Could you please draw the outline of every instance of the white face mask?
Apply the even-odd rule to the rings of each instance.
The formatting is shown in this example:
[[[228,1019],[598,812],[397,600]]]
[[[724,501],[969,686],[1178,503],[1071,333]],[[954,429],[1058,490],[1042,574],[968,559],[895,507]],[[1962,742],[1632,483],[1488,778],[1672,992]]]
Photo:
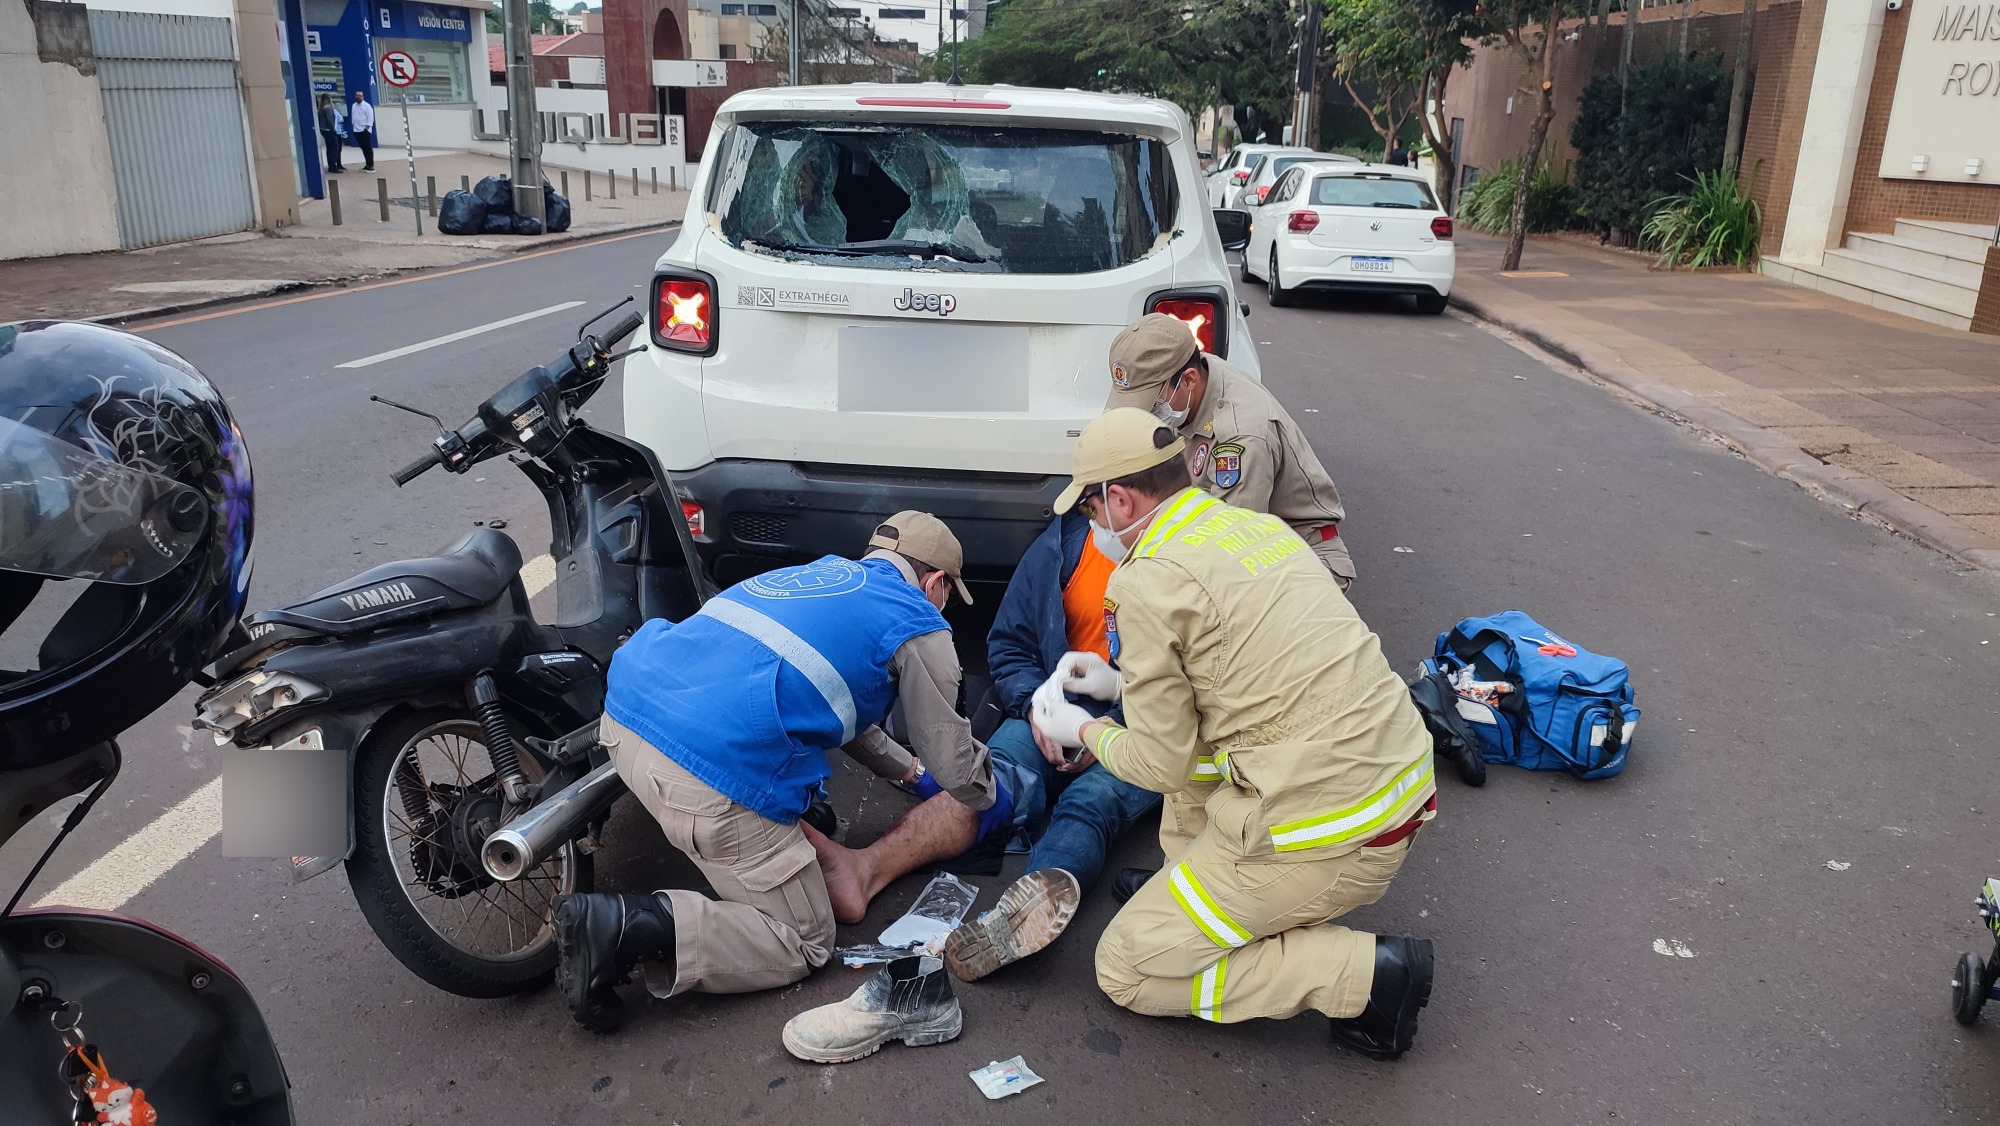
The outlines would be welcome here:
[[[1121,561],[1127,553],[1122,537],[1146,523],[1167,502],[1163,500],[1151,510],[1136,518],[1123,529],[1114,529],[1097,523],[1093,518],[1090,522],[1093,541],[1100,552],[1115,562]],[[1098,503],[1100,507],[1108,507],[1108,501],[1101,498]]]

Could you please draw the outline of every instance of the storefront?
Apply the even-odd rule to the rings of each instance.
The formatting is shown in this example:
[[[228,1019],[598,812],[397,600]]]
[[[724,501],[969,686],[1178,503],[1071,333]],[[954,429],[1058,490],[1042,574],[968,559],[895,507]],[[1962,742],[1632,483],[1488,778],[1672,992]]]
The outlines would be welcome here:
[[[488,4],[477,0],[459,4],[425,3],[414,0],[303,0],[314,94],[332,93],[346,104],[356,88],[364,91],[371,102],[381,101],[376,65],[386,52],[400,50],[416,58],[420,77],[407,89],[411,103],[470,104],[473,99],[472,75],[485,73],[485,59],[475,69],[470,52],[475,28],[483,24]]]

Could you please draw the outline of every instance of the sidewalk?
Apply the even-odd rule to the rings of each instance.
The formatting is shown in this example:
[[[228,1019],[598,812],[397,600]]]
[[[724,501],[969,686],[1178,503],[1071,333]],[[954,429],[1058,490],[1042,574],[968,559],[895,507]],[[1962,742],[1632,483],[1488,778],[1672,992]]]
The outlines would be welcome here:
[[[604,174],[592,176],[592,199],[586,203],[581,172],[569,172],[573,221],[567,234],[538,236],[457,236],[438,234],[434,218],[425,212],[421,238],[414,220],[407,162],[401,152],[378,151],[376,173],[361,173],[358,150],[348,149],[349,172],[330,177],[340,185],[343,224],[333,225],[329,200],[304,201],[299,224],[268,235],[249,232],[142,250],[0,262],[0,321],[44,317],[84,318],[120,322],[228,301],[329,284],[351,284],[419,269],[443,267],[605,235],[665,225],[682,218],[688,197],[686,191],[652,190],[647,168],[641,166],[641,192],[633,196],[629,170],[620,177],[616,198],[607,198]],[[435,177],[439,198],[466,179],[507,174],[506,160],[463,153],[418,152],[418,204],[425,204],[425,177]],[[381,221],[377,179],[388,181],[389,222]],[[560,190],[561,170],[550,166],[546,175]]]
[[[1461,230],[1453,303],[1482,319],[1513,330],[1627,391],[1724,438],[1760,465],[1975,565],[2000,570],[2000,338],[1952,331],[1750,274],[1723,271],[1673,272],[1650,270],[1645,258],[1549,238],[1530,239],[1521,276],[1501,276],[1502,241]]]

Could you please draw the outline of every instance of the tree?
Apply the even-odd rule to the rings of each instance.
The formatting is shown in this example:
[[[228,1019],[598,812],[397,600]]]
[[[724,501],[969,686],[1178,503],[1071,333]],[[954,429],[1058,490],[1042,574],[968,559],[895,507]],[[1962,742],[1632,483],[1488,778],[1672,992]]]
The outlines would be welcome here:
[[[1525,236],[1529,185],[1542,162],[1547,134],[1555,113],[1556,87],[1555,61],[1563,18],[1577,14],[1588,0],[1477,0],[1476,13],[1490,25],[1493,35],[1508,45],[1526,66],[1533,86],[1525,91],[1536,98],[1536,112],[1522,159],[1522,173],[1517,179],[1513,203],[1511,229],[1501,269],[1519,270]]]
[[[1745,123],[1754,71],[1756,0],[1745,0],[1739,28],[1739,35],[1733,69],[1722,169],[1724,174],[1733,178],[1738,176]]]
[[[878,77],[888,77],[883,71],[914,74],[918,56],[878,39],[870,21],[835,14],[826,0],[799,0],[797,11],[800,24],[800,83],[809,84],[851,82],[870,70]],[[790,50],[789,20],[769,26],[764,39],[751,51],[754,60],[788,66]]]
[[[1334,43],[1335,74],[1354,91],[1349,74],[1343,73],[1350,58],[1365,63],[1378,83],[1391,74],[1405,87],[1432,153],[1437,194],[1449,207],[1458,171],[1445,106],[1446,87],[1453,70],[1470,62],[1472,41],[1488,32],[1475,0],[1332,0],[1326,23],[1327,38]],[[1371,121],[1379,135],[1383,127],[1370,112]]]
[[[1333,47],[1332,72],[1382,141],[1384,160],[1395,146],[1403,126],[1416,106],[1415,97],[1427,73],[1424,46],[1409,34],[1408,0],[1330,0],[1323,27]],[[1356,84],[1372,89],[1373,98],[1364,95]]]

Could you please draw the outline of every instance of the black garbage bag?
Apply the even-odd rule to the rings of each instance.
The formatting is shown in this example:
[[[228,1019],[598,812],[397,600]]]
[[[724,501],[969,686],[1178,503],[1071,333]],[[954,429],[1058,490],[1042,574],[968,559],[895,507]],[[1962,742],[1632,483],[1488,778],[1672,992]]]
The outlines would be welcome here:
[[[510,178],[505,176],[488,176],[481,179],[473,188],[473,193],[485,204],[489,214],[512,215],[514,211],[514,203]]]
[[[543,233],[543,225],[541,221],[531,216],[515,214],[512,218],[512,233],[518,235],[539,235]]]
[[[545,229],[551,234],[564,232],[570,228],[572,219],[570,200],[545,185],[544,194],[544,203]]]
[[[503,213],[488,210],[481,233],[489,235],[502,235],[515,233],[514,228],[515,215],[508,213]]]
[[[486,205],[475,195],[462,189],[453,189],[446,194],[440,202],[437,220],[437,229],[443,233],[458,235],[477,235],[483,232],[488,213]]]

